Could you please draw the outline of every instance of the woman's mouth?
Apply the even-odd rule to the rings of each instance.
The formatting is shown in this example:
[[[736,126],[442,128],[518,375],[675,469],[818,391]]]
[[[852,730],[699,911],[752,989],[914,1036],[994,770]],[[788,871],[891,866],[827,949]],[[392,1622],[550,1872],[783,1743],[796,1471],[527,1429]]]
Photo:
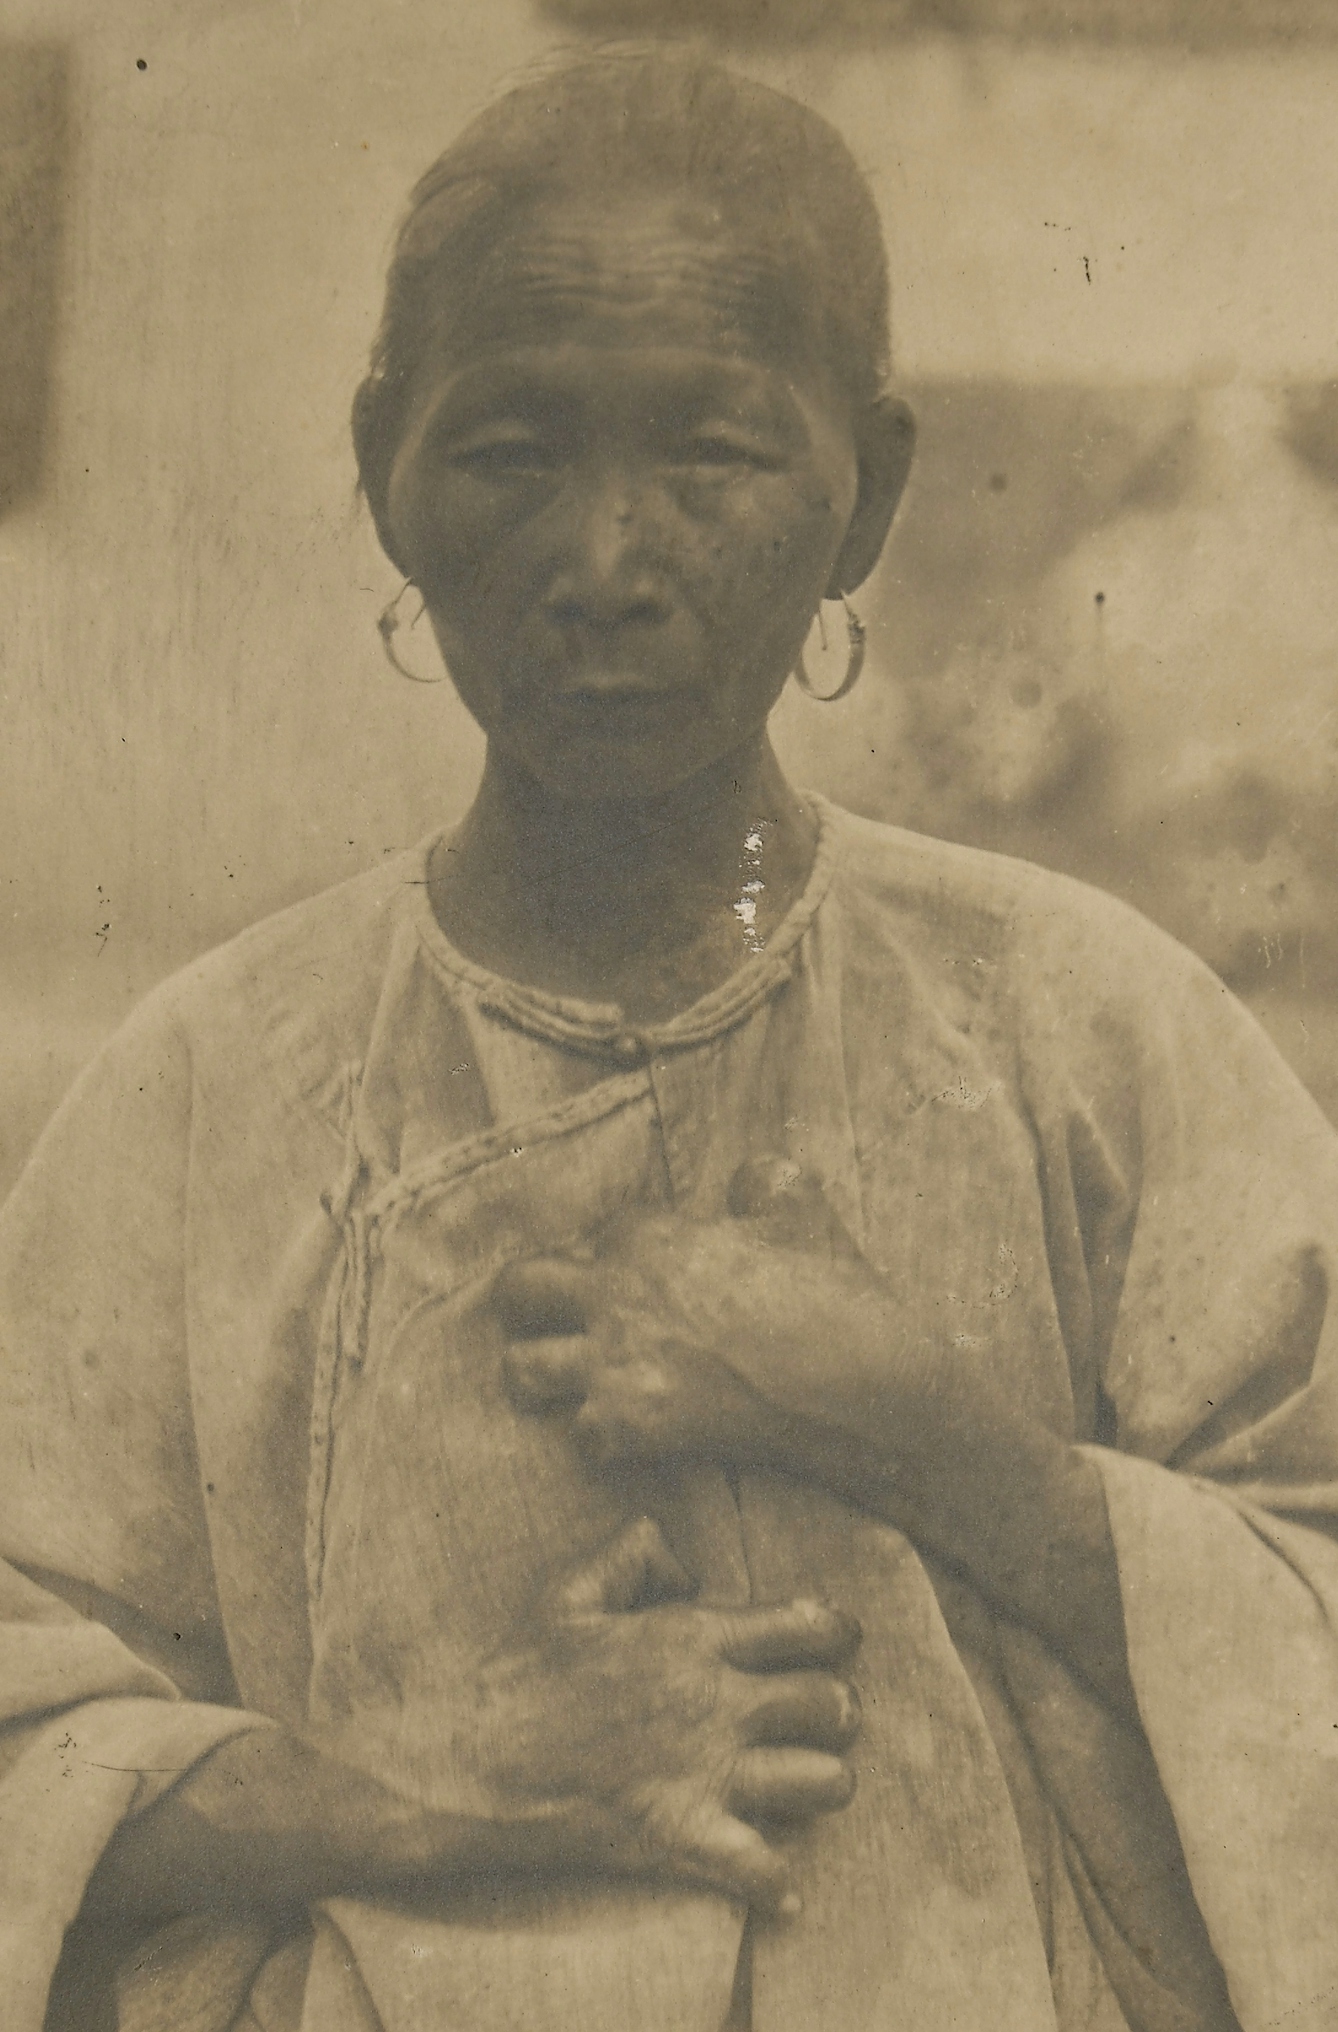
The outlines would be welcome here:
[[[685,687],[660,680],[651,680],[622,673],[587,674],[560,685],[551,696],[555,706],[564,713],[601,716],[612,711],[650,710],[682,696]]]

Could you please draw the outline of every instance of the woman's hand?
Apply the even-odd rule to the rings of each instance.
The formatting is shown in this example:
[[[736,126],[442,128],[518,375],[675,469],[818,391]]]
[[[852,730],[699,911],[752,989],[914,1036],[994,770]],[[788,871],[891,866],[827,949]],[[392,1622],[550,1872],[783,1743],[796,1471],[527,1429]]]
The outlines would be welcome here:
[[[340,1757],[339,1741],[266,1726],[222,1744],[147,1812],[121,1827],[94,1874],[85,1905],[97,1918],[148,1923],[189,1912],[305,1905],[329,1895],[426,1898],[484,1873],[604,1872],[712,1888],[770,1915],[791,1909],[787,1867],[776,1832],[847,1804],[855,1787],[847,1752],[860,1725],[859,1701],[845,1675],[861,1635],[853,1619],[811,1601],[725,1610],[692,1604],[693,1587],[653,1522],[643,1517],[547,1590],[524,1627],[479,1670],[473,1703],[440,1719],[472,1781],[470,1811],[430,1811],[383,1778]]]
[[[507,1387],[518,1408],[535,1413],[568,1413],[574,1438],[588,1461],[602,1467],[683,1457],[760,1464],[784,1452],[788,1424],[665,1299],[665,1255],[700,1254],[700,1242],[668,1229],[641,1237],[645,1256],[655,1249],[657,1276],[646,1276],[647,1266],[624,1257],[615,1268],[540,1262],[517,1267],[497,1290],[496,1304],[511,1339],[506,1358]]]
[[[652,1216],[620,1228],[593,1262],[551,1257],[511,1266],[496,1282],[493,1301],[510,1343],[506,1358],[507,1387],[522,1410],[569,1414],[576,1442],[595,1465],[688,1456],[811,1471],[815,1434],[797,1412],[796,1385],[806,1381],[815,1397],[831,1386],[832,1370],[862,1346],[874,1348],[886,1381],[893,1329],[889,1299],[817,1188],[780,1159],[741,1169],[730,1190],[735,1218],[704,1224],[673,1215]]]
[[[486,1664],[479,1677],[477,1707],[468,1724],[484,1783],[500,1809],[535,1821],[557,1842],[557,1861],[714,1888],[769,1913],[787,1908],[787,1864],[765,1834],[847,1805],[854,1792],[854,1771],[845,1757],[859,1727],[859,1698],[843,1675],[860,1641],[851,1618],[814,1602],[722,1609],[691,1605],[694,1588],[651,1519],[640,1519],[546,1593],[524,1631]]]

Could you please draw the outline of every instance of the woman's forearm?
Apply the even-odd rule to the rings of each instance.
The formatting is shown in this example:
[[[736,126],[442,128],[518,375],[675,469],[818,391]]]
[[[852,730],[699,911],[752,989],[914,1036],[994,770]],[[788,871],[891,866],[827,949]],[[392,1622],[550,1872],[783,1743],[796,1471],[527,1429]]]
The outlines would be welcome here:
[[[908,1384],[904,1365],[890,1387],[885,1363],[870,1359],[842,1377],[825,1361],[821,1371],[789,1374],[773,1352],[765,1373],[753,1382],[779,1416],[773,1452],[778,1464],[798,1469],[901,1528],[917,1545],[963,1570],[995,1607],[1038,1633],[1110,1703],[1131,1716],[1136,1712],[1128,1670],[1118,1569],[1099,1472],[1081,1450],[993,1395],[943,1388],[931,1371]]]
[[[283,1728],[256,1729],[226,1741],[153,1806],[119,1828],[89,1884],[84,1910],[94,1918],[151,1924],[191,1912],[303,1906],[333,1895],[408,1894],[458,1873],[542,1864],[543,1824],[510,1824],[461,1815],[431,1814],[403,1799],[373,1778]]]

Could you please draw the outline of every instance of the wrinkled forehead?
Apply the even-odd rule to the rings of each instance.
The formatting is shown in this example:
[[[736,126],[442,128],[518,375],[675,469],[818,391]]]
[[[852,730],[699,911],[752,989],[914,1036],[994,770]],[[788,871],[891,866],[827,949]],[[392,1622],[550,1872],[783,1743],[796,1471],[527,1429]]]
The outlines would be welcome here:
[[[633,194],[539,196],[510,219],[465,273],[443,278],[433,352],[460,361],[505,347],[680,345],[773,366],[812,380],[825,366],[823,307],[814,270],[795,239],[761,221],[740,217],[714,201],[661,193]]]

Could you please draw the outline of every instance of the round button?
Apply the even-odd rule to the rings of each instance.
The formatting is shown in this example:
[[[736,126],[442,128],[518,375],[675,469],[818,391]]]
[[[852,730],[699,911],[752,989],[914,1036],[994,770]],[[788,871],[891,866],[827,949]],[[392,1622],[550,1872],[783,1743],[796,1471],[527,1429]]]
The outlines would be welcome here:
[[[629,1031],[617,1034],[611,1041],[611,1048],[618,1058],[629,1065],[642,1063],[648,1055],[647,1048],[644,1040],[635,1033]]]

